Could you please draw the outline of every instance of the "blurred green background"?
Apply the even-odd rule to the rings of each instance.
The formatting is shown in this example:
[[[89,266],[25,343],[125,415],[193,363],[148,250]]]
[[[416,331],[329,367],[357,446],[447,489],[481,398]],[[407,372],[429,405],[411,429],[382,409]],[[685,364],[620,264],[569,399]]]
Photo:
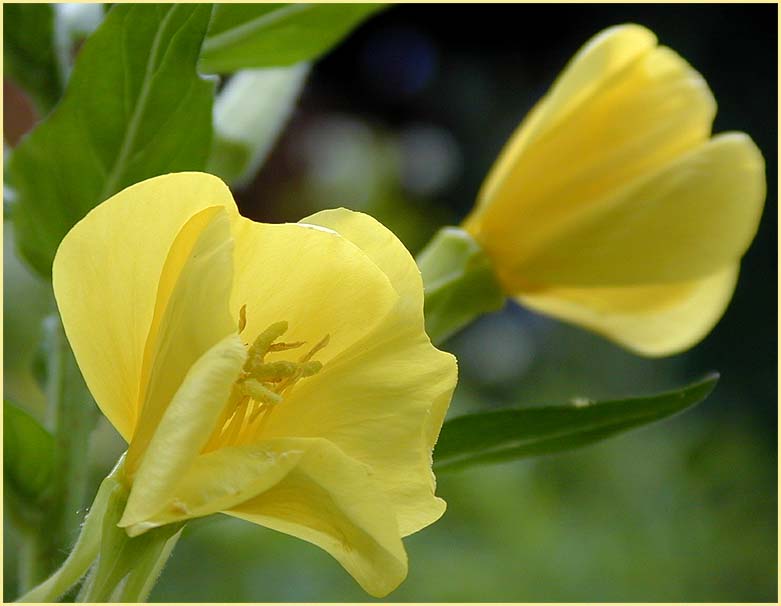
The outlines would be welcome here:
[[[291,122],[257,179],[237,195],[243,214],[264,221],[296,220],[321,208],[341,206],[369,212],[393,229],[412,251],[418,251],[440,225],[459,223],[471,206],[481,182],[509,134],[571,56],[591,35],[610,25],[631,21],[647,26],[705,75],[720,105],[714,131],[746,130],[763,150],[768,166],[768,197],[759,234],[743,262],[740,283],[724,319],[705,341],[686,354],[660,360],[642,360],[593,335],[511,306],[471,326],[444,346],[460,360],[461,379],[450,415],[502,406],[561,403],[580,396],[599,398],[651,393],[683,384],[713,369],[723,374],[714,394],[693,412],[570,454],[440,475],[437,492],[449,502],[444,519],[407,540],[410,576],[388,601],[777,601],[777,7],[773,5],[447,5],[394,6],[370,19],[315,67]],[[370,600],[331,557],[307,543],[224,516],[190,523],[150,600],[155,601],[365,601]],[[14,261],[8,227],[4,228],[4,363],[6,392],[37,412],[43,404],[31,377],[16,370],[30,362],[36,347],[36,321],[51,305],[46,288]],[[90,446],[95,488],[122,450],[122,442],[103,420]],[[6,599],[14,597],[17,544],[13,525],[5,523],[4,588]],[[24,104],[20,100],[15,124],[5,123],[6,131],[22,130]]]

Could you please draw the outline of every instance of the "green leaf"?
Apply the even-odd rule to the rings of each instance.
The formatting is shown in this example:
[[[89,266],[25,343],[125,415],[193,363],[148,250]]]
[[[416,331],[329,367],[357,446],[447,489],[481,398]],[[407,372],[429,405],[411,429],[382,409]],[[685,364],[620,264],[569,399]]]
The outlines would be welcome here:
[[[502,410],[465,415],[445,422],[435,452],[435,469],[439,471],[461,468],[476,464],[493,463],[554,453],[584,446],[617,434],[673,415],[704,400],[713,389],[719,377],[714,373],[687,387],[653,396],[585,404]]]
[[[362,21],[383,6],[378,4],[218,4],[202,51],[200,70],[209,73],[229,73],[240,69],[289,65],[302,61],[315,59],[335,45]]]
[[[40,502],[50,485],[55,458],[55,444],[53,436],[37,421],[26,412],[8,401],[4,401],[3,420],[4,480],[21,502],[32,504]]]
[[[115,4],[100,27],[83,45],[61,104],[15,150],[9,164],[9,174],[18,198],[11,210],[21,253],[37,271],[48,276],[57,246],[70,227],[96,205],[118,191],[141,180],[169,172],[205,169],[212,137],[211,120],[214,85],[196,74],[196,64],[211,12],[211,5],[190,4],[172,5],[143,5]]]
[[[54,7],[49,4],[3,4],[4,71],[29,94],[41,114],[47,113],[58,101],[62,92],[63,83],[55,49],[54,32]]]

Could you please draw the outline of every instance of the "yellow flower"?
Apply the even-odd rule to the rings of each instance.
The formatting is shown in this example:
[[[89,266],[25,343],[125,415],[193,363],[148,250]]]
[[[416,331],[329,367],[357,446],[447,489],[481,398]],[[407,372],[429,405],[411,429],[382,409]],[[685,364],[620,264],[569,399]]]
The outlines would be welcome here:
[[[180,173],[154,178],[125,189],[90,212],[63,240],[53,264],[54,290],[65,330],[87,383],[100,408],[129,445],[123,473],[131,492],[120,524],[132,536],[167,523],[222,512],[307,540],[330,552],[371,595],[383,596],[405,578],[408,564],[401,539],[440,518],[446,504],[436,496],[430,457],[456,382],[456,359],[432,347],[423,327],[423,287],[415,262],[394,235],[370,217],[342,209],[320,212],[297,224],[264,225],[241,217],[227,187],[216,177],[200,173]]]
[[[765,196],[764,160],[747,134],[732,132],[710,137],[717,106],[704,78],[671,49],[658,45],[653,33],[635,24],[605,29],[582,48],[513,135],[482,187],[476,207],[463,225],[491,257],[503,289],[526,306],[592,329],[643,355],[665,355],[686,349],[701,340],[721,317],[734,291],[741,257],[755,235]]]

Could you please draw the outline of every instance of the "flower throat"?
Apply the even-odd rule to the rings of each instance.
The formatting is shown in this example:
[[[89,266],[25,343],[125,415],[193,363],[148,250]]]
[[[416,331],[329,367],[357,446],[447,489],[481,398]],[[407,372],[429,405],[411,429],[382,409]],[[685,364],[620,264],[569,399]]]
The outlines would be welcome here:
[[[233,392],[209,445],[238,443],[241,435],[249,433],[256,437],[266,423],[274,407],[283,401],[283,394],[301,380],[316,374],[322,369],[322,363],[312,359],[315,354],[327,346],[331,335],[327,335],[296,361],[282,360],[266,361],[266,356],[271,353],[297,349],[303,346],[306,342],[276,342],[288,329],[288,322],[282,321],[271,325],[259,334],[248,348],[247,359],[235,384]],[[240,309],[239,334],[246,328],[246,305]]]

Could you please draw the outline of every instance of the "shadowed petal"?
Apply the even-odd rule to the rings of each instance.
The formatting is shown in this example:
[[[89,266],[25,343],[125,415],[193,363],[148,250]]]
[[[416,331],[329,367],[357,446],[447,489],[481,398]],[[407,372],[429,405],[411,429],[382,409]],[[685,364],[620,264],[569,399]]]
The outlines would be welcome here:
[[[705,278],[683,283],[641,287],[578,289],[553,288],[537,294],[518,297],[519,302],[528,308],[581,325],[616,341],[636,352],[649,356],[669,355],[686,349],[703,338],[720,319],[731,298],[738,277],[738,265],[734,264]]]
[[[233,241],[231,237],[229,217],[222,207],[212,207],[199,212],[185,224],[172,245],[161,275],[156,311],[148,338],[144,365],[141,376],[143,404],[126,460],[125,469],[131,478],[138,467],[164,413],[196,361],[226,336],[236,332],[236,324],[229,311],[228,303],[232,284]]]

